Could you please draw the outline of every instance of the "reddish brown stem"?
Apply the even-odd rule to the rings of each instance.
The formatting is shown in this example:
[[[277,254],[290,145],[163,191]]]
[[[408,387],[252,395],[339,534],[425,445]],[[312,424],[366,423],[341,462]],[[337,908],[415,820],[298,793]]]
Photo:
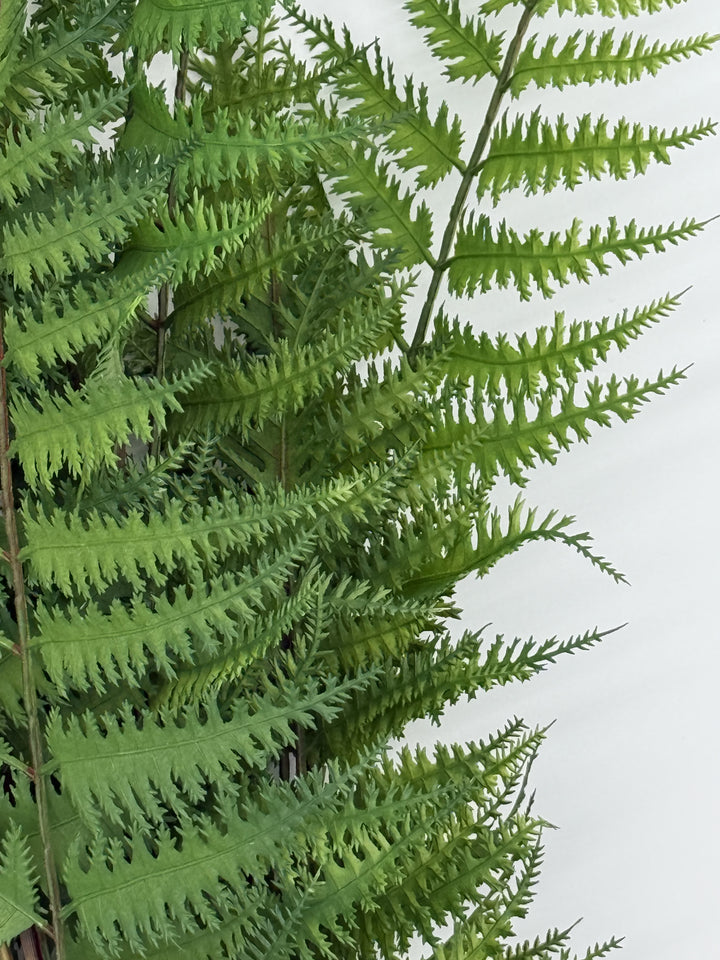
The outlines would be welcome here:
[[[26,718],[39,827],[43,851],[44,870],[51,914],[53,935],[56,945],[56,960],[65,960],[59,884],[52,847],[46,781],[42,774],[43,758],[43,744],[40,714],[34,678],[24,575],[21,561],[11,469],[7,382],[4,360],[4,309],[0,303],[0,468],[2,513],[6,531],[8,547],[7,554],[11,570],[18,635],[18,647],[22,665],[23,699]]]

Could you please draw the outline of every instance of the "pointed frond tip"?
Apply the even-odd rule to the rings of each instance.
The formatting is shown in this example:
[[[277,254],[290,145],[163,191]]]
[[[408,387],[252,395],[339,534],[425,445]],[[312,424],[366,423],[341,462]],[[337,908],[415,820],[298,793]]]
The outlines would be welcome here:
[[[613,348],[622,352],[652,325],[669,316],[679,304],[684,292],[676,295],[668,295],[632,312],[625,310],[611,321],[609,316],[594,324],[588,320],[566,324],[564,312],[556,312],[553,326],[541,326],[536,329],[533,341],[526,333],[518,335],[513,346],[505,334],[499,334],[494,340],[483,330],[478,336],[470,323],[461,328],[457,321],[450,322],[442,313],[435,321],[434,339],[440,345],[450,344],[450,350],[445,366],[448,376],[469,381],[475,391],[493,400],[501,396],[534,399],[545,389],[561,389],[563,382],[569,386],[578,382],[580,371],[590,371],[607,358]]]
[[[550,86],[560,89],[570,85],[611,81],[616,85],[625,85],[639,80],[646,74],[654,76],[665,66],[709,51],[718,40],[720,36],[706,34],[666,44],[658,40],[650,43],[647,37],[626,33],[616,42],[614,30],[607,30],[598,36],[594,32],[575,31],[557,51],[558,37],[553,34],[537,52],[538,36],[531,37],[518,57],[510,87],[513,97],[518,97],[532,82],[540,89]]]
[[[590,113],[578,118],[574,132],[562,114],[556,121],[545,120],[538,109],[527,118],[519,116],[510,124],[506,112],[494,133],[487,158],[481,164],[477,187],[479,199],[489,193],[495,206],[507,191],[523,187],[526,194],[548,193],[559,184],[570,190],[574,189],[585,179],[599,179],[606,175],[620,180],[646,173],[651,161],[666,164],[671,162],[670,149],[682,149],[716,133],[717,122],[701,121],[694,126],[668,131],[619,120],[611,130],[605,117],[594,120]]]
[[[582,236],[582,221],[576,218],[563,236],[558,230],[546,235],[535,227],[522,237],[503,220],[494,231],[489,218],[482,214],[474,221],[472,217],[458,232],[453,256],[447,261],[449,289],[458,295],[486,292],[496,286],[503,289],[512,284],[518,291],[522,300],[530,300],[534,286],[547,300],[556,293],[550,282],[553,278],[561,286],[567,285],[572,278],[589,284],[594,269],[600,276],[609,273],[609,257],[624,266],[634,258],[641,259],[650,252],[664,252],[666,247],[698,235],[710,221],[684,220],[680,226],[639,227],[634,219],[621,229],[615,217],[610,217],[606,228],[599,224],[591,226],[586,236]]]

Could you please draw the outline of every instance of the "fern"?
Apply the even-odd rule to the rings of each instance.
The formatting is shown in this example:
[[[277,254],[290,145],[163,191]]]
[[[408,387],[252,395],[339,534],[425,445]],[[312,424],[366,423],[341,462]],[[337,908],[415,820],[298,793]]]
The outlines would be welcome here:
[[[620,19],[674,7],[676,0],[487,0],[466,16],[457,0],[406,0],[405,10],[447,80],[470,84],[488,101],[471,131],[427,83],[398,73],[377,42],[365,49],[344,29],[302,11],[296,3],[81,0],[0,3],[0,465],[3,521],[0,590],[0,953],[37,959],[300,960],[353,956],[397,960],[417,938],[435,960],[490,956],[515,960],[570,956],[567,929],[518,942],[516,922],[533,900],[547,822],[531,813],[529,773],[547,732],[514,719],[486,741],[390,755],[386,743],[419,717],[440,721],[449,705],[513,681],[526,681],[564,656],[591,649],[612,630],[596,627],[563,639],[487,639],[477,629],[452,637],[456,586],[467,575],[486,577],[506,556],[535,541],[567,546],[617,581],[624,577],[564,512],[496,503],[497,478],[522,488],[532,470],[614,420],[626,421],[684,377],[684,371],[622,379],[601,367],[680,306],[680,295],[653,294],[644,306],[581,322],[560,311],[513,337],[454,320],[439,298],[512,287],[525,300],[695,237],[704,221],[652,228],[609,214],[608,224],[521,233],[492,211],[513,189],[531,194],[638,175],[716,132],[710,120],[672,130],[584,113],[576,123],[506,109],[531,86],[564,88],[608,79],[620,87],[712,47],[712,35],[661,44],[610,29],[539,41],[531,25],[550,12]],[[172,102],[148,77],[157,53],[169,53],[175,73]],[[611,939],[586,951],[584,960],[604,957],[619,944]],[[517,19],[514,32],[499,31],[493,14]],[[298,30],[310,54],[295,50]],[[451,201],[440,211],[440,183]]]

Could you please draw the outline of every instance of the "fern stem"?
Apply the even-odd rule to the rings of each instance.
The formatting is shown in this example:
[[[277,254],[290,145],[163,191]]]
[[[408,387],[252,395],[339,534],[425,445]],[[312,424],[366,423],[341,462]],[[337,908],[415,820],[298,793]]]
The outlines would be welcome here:
[[[428,291],[408,354],[411,360],[416,356],[425,339],[428,325],[438,294],[443,275],[449,263],[449,257],[473,181],[477,175],[480,163],[487,146],[503,100],[510,86],[514,70],[523,40],[533,16],[537,0],[533,1],[524,11],[509,47],[471,156],[452,205],[438,256],[433,269]]]
[[[27,602],[23,568],[19,558],[20,550],[13,490],[11,462],[9,452],[10,443],[6,370],[4,364],[4,309],[0,303],[0,470],[2,513],[7,537],[7,558],[11,568],[18,635],[18,646],[22,669],[23,702],[26,714],[32,768],[30,772],[35,785],[35,794],[40,834],[43,850],[44,869],[50,906],[52,931],[55,942],[56,960],[65,959],[59,883],[52,847],[46,781],[43,772],[43,745],[38,701],[33,672]]]

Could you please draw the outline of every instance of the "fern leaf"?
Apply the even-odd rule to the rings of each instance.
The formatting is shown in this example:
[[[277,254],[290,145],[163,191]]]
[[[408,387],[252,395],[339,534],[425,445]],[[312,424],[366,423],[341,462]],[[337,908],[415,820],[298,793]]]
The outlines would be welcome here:
[[[476,82],[488,74],[499,78],[503,51],[503,33],[488,35],[482,19],[461,19],[459,0],[406,0],[405,7],[411,14],[411,22],[419,28],[428,32],[426,42],[434,55],[445,63],[444,74],[454,80]]]
[[[244,298],[260,289],[267,288],[272,274],[291,274],[299,265],[314,255],[327,257],[348,231],[348,225],[329,215],[316,225],[299,224],[290,219],[275,231],[269,241],[266,237],[249,237],[235,256],[226,259],[223,265],[210,274],[197,276],[192,285],[177,286],[173,310],[168,322],[173,325],[186,324],[218,314],[224,318],[232,315],[236,324],[242,322],[241,312]],[[260,338],[260,342],[267,346],[267,338]]]
[[[451,291],[459,295],[476,291],[487,292],[494,285],[504,289],[512,282],[523,300],[530,300],[532,293],[531,280],[546,299],[555,293],[549,281],[553,278],[563,287],[573,278],[589,284],[593,267],[601,276],[609,273],[608,258],[612,256],[623,266],[634,257],[640,259],[650,252],[663,252],[669,244],[674,245],[699,233],[705,224],[688,218],[678,227],[639,228],[633,220],[621,230],[612,216],[604,233],[601,225],[592,226],[586,239],[581,236],[582,221],[575,219],[563,238],[559,232],[552,232],[546,237],[539,229],[532,229],[522,238],[502,221],[494,237],[489,217],[480,216],[475,224],[472,219],[459,231],[454,254],[449,261],[448,281]]]
[[[249,704],[246,700],[236,700],[227,716],[210,700],[198,708],[186,708],[173,715],[143,712],[138,717],[128,705],[116,715],[72,717],[65,723],[57,713],[50,719],[47,734],[54,770],[56,766],[78,814],[95,830],[99,825],[98,810],[115,824],[129,823],[140,832],[150,824],[162,824],[168,807],[181,814],[204,799],[210,783],[214,790],[231,792],[234,773],[249,766],[264,770],[285,746],[296,741],[296,728],[312,730],[318,721],[332,722],[347,694],[342,685],[332,681],[323,688],[316,679],[303,686],[272,688]]]
[[[164,171],[151,173],[148,163],[147,176],[128,176],[130,163],[118,166],[118,174],[94,181],[91,196],[86,196],[76,189],[54,203],[49,213],[25,213],[4,224],[2,229],[3,255],[0,259],[0,269],[12,275],[15,286],[27,290],[33,288],[33,278],[63,280],[74,270],[82,270],[108,255],[150,207],[153,197],[165,181]]]
[[[423,201],[415,209],[414,194],[410,191],[402,194],[400,181],[389,173],[389,164],[378,160],[377,150],[370,150],[366,156],[366,148],[359,146],[352,152],[345,150],[342,156],[343,166],[331,172],[334,177],[333,190],[345,200],[354,212],[363,211],[365,221],[374,229],[373,242],[378,249],[396,252],[398,267],[412,267],[423,262],[433,266],[435,262],[431,253],[432,235],[432,215]]]
[[[0,850],[0,943],[8,942],[24,930],[36,924],[43,924],[37,913],[35,884],[37,880],[27,841],[23,836],[22,830],[12,822],[5,832]]]
[[[716,132],[716,123],[702,122],[694,126],[670,132],[653,127],[645,129],[639,124],[630,125],[625,119],[619,120],[611,132],[604,117],[594,122],[591,113],[581,116],[573,133],[562,115],[553,123],[543,119],[538,109],[527,119],[521,116],[509,125],[507,112],[503,117],[493,136],[487,157],[481,167],[477,188],[479,199],[488,192],[496,206],[506,191],[523,186],[526,194],[549,193],[560,181],[566,189],[572,190],[582,182],[583,177],[598,179],[607,174],[618,180],[645,173],[651,160],[670,164],[669,149],[682,149]]]
[[[478,686],[486,691],[495,686],[517,681],[523,682],[545,670],[548,665],[554,663],[559,656],[589,649],[599,643],[616,630],[599,631],[595,629],[584,634],[571,637],[564,641],[559,641],[554,637],[539,643],[531,639],[524,641],[517,638],[512,643],[506,643],[502,636],[498,636],[480,660]]]
[[[163,428],[168,411],[182,410],[178,396],[186,392],[207,374],[207,369],[197,368],[168,383],[131,381],[123,377],[116,379],[108,377],[92,381],[82,390],[54,396],[44,390],[39,395],[37,408],[21,395],[15,402],[12,415],[17,435],[12,447],[22,466],[29,483],[41,483],[50,488],[52,479],[66,466],[74,477],[88,478],[91,472],[102,466],[114,468],[118,461],[118,447],[128,442],[132,434],[146,443],[152,439],[154,425]]]
[[[482,577],[501,559],[519,549],[523,544],[535,541],[561,542],[571,546],[619,583],[625,578],[602,558],[591,553],[586,533],[570,534],[567,529],[575,519],[567,516],[557,519],[557,511],[552,511],[538,522],[536,509],[525,510],[523,501],[519,497],[509,509],[505,530],[499,511],[473,518],[471,523],[459,529],[454,542],[450,544],[443,555],[429,559],[427,552],[421,564],[415,557],[421,557],[421,546],[430,535],[430,528],[422,529],[413,543],[408,543],[406,555],[394,570],[394,576],[400,580],[403,593],[408,596],[433,595],[441,592],[471,573]],[[407,560],[414,555],[411,567]]]
[[[662,67],[710,50],[719,37],[706,34],[666,44],[656,41],[651,44],[646,37],[626,33],[615,46],[614,30],[608,30],[598,36],[593,32],[577,31],[568,38],[559,50],[555,50],[558,40],[556,35],[551,36],[536,54],[538,36],[531,37],[519,55],[513,74],[510,90],[513,96],[518,97],[532,82],[540,89],[551,86],[561,89],[567,85],[590,84],[601,81],[613,81],[617,86],[640,80],[644,74],[656,75]]]
[[[309,16],[293,5],[291,19],[301,27],[319,64],[335,67],[334,89],[337,95],[357,102],[352,106],[352,114],[381,124],[381,128],[387,127],[387,136],[383,138],[383,148],[395,155],[395,161],[401,168],[414,171],[418,186],[425,187],[434,185],[454,169],[465,171],[460,156],[462,132],[460,119],[456,114],[448,126],[448,105],[443,102],[434,121],[428,115],[427,87],[422,83],[417,90],[411,77],[405,79],[403,95],[398,92],[390,61],[384,63],[378,46],[374,66],[369,62],[366,51],[357,49],[352,43],[349,32],[345,28],[342,42],[338,39],[328,20]]]
[[[606,385],[596,378],[587,386],[584,405],[576,404],[573,386],[562,391],[559,402],[554,389],[542,390],[529,414],[522,392],[512,402],[512,415],[508,417],[502,399],[494,402],[492,416],[487,420],[479,404],[475,408],[473,421],[462,409],[455,414],[446,414],[424,441],[424,456],[434,463],[436,459],[452,460],[460,477],[475,469],[486,486],[491,484],[501,471],[516,485],[525,486],[526,472],[537,461],[555,463],[560,450],[567,450],[572,442],[579,440],[586,442],[590,436],[589,423],[608,426],[613,415],[626,422],[634,417],[640,407],[654,395],[661,394],[684,378],[683,371],[672,370],[667,376],[660,373],[657,379],[642,382],[633,377],[621,381],[612,376]]]
[[[184,279],[194,280],[198,275],[211,273],[242,246],[247,236],[262,223],[270,208],[270,196],[257,202],[223,204],[218,212],[212,207],[206,207],[203,198],[195,194],[189,208],[174,221],[166,207],[158,216],[143,221],[133,229],[120,261],[120,268],[127,273],[146,272],[162,257],[171,253],[174,267],[172,282],[177,283]]]
[[[19,67],[20,53],[24,32],[26,12],[26,0],[6,0],[0,8],[0,100],[3,104],[4,109],[14,111],[14,99],[10,90],[12,79]],[[22,111],[17,111],[24,118]]]
[[[18,124],[13,138],[8,138],[0,155],[0,200],[8,201],[28,195],[35,185],[41,185],[57,175],[61,163],[70,167],[80,162],[82,156],[78,143],[88,149],[96,140],[91,128],[101,128],[103,124],[117,119],[121,116],[126,94],[121,88],[94,96],[94,99],[82,94],[76,115],[68,117],[66,112],[55,106],[49,107],[42,119]]]
[[[52,291],[37,301],[33,309],[27,308],[9,309],[5,318],[5,335],[7,343],[6,363],[31,381],[39,380],[41,368],[57,361],[67,361],[86,345],[95,344],[121,334],[133,321],[137,310],[146,300],[153,287],[169,277],[170,257],[150,265],[146,271],[131,274],[119,267],[86,286],[76,285],[70,292]]]
[[[327,773],[308,775],[293,785],[278,783],[266,786],[255,802],[244,809],[225,807],[222,827],[206,821],[182,830],[177,844],[167,833],[149,846],[136,834],[128,844],[98,840],[88,858],[79,859],[79,849],[66,865],[65,878],[72,899],[65,912],[77,916],[81,932],[98,951],[114,953],[122,944],[144,952],[144,941],[173,940],[178,933],[197,930],[196,916],[209,917],[207,904],[229,887],[241,891],[250,877],[264,877],[270,868],[282,869],[287,877],[292,875],[291,858],[305,845],[304,836],[322,829],[329,811],[346,794],[350,773],[323,783]]]
[[[242,37],[249,27],[256,24],[269,14],[271,4],[266,0],[207,0],[200,5],[190,0],[172,0],[164,2],[160,0],[138,0],[133,9],[133,18],[122,44],[123,49],[135,48],[141,60],[148,61],[161,50],[178,56],[183,48],[193,49],[202,46],[209,50],[216,48],[223,39]]]
[[[212,383],[191,392],[183,401],[185,424],[195,430],[227,430],[232,424],[245,431],[252,425],[259,428],[268,419],[297,411],[308,399],[334,380],[339,372],[352,366],[356,360],[373,352],[377,340],[395,325],[396,307],[405,297],[405,288],[400,287],[385,302],[354,307],[353,314],[345,317],[339,333],[332,331],[310,344],[292,349],[287,340],[277,340],[272,344],[269,356],[251,358],[245,368],[219,368]]]
[[[292,548],[300,557],[308,547],[308,528],[317,528],[336,507],[341,515],[359,482],[357,477],[335,479],[332,483],[307,488],[299,487],[290,494],[278,489],[267,493],[258,490],[254,496],[233,490],[202,505],[187,505],[176,499],[167,499],[146,520],[136,507],[121,519],[94,511],[86,515],[56,510],[48,516],[23,514],[27,545],[21,552],[22,559],[29,561],[34,575],[43,585],[53,585],[72,596],[74,588],[89,597],[91,587],[101,590],[121,575],[139,590],[145,577],[157,584],[165,583],[166,572],[179,566],[189,574],[200,574],[203,563],[209,566],[234,551],[263,548],[272,534],[303,536]]]
[[[365,129],[357,124],[305,122],[286,117],[267,116],[259,124],[250,117],[231,115],[227,109],[216,109],[209,119],[206,114],[208,105],[199,97],[193,99],[187,113],[179,110],[174,117],[166,103],[162,89],[150,87],[140,80],[133,89],[132,99],[133,113],[124,130],[120,142],[123,149],[133,148],[144,149],[149,142],[161,154],[168,156],[176,155],[184,146],[186,155],[180,159],[175,168],[175,183],[180,192],[211,186],[217,188],[223,183],[236,183],[257,175],[261,164],[277,169],[283,164],[299,172],[307,165],[311,158],[339,141],[357,138]]]
[[[442,314],[436,321],[435,337],[440,344],[452,344],[446,365],[449,376],[470,381],[476,394],[492,399],[499,397],[504,389],[506,396],[536,398],[544,386],[549,389],[559,388],[563,380],[568,386],[577,383],[580,370],[589,371],[606,358],[613,347],[622,352],[651,325],[668,316],[680,304],[680,296],[666,296],[646,306],[637,308],[631,314],[626,310],[612,321],[607,316],[597,323],[574,321],[566,328],[564,313],[556,313],[553,327],[537,327],[533,341],[524,333],[517,336],[514,346],[503,333],[494,340],[482,330],[477,337],[470,324],[461,329],[455,324],[450,325]]]

